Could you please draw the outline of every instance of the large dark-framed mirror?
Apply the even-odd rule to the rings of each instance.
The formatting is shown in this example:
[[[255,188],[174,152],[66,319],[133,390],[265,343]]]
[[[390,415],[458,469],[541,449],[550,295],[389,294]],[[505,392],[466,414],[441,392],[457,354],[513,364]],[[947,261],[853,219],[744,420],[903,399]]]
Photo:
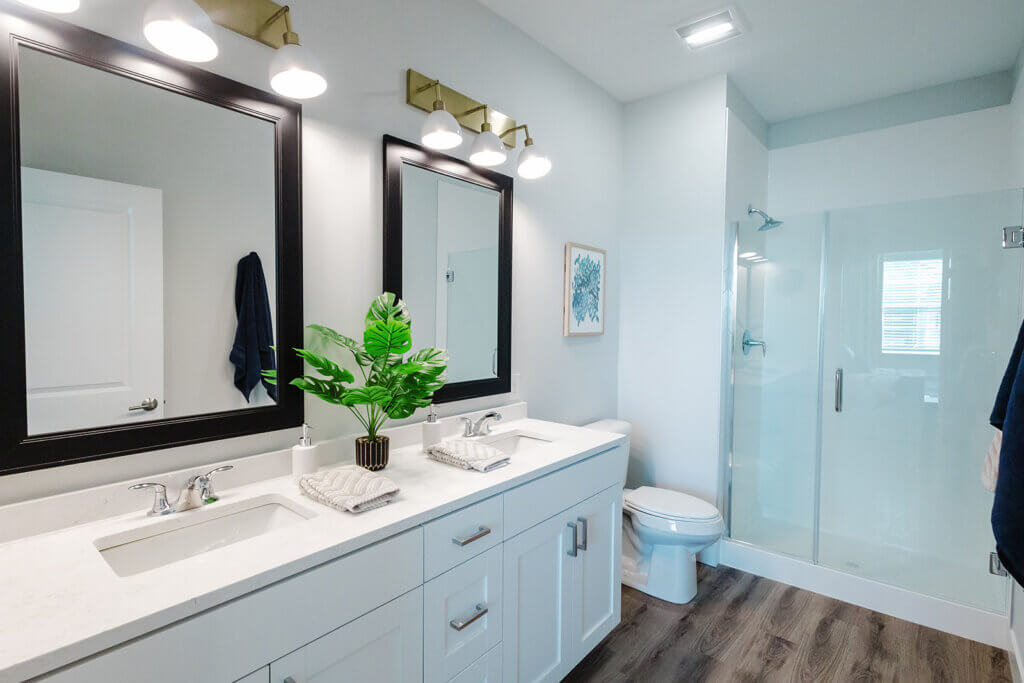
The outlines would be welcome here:
[[[455,158],[388,135],[384,136],[383,288],[400,296],[409,307],[413,322],[413,347],[437,346],[449,352],[448,384],[433,396],[436,403],[507,393],[511,388],[512,214],[513,178],[494,171],[475,167]]]
[[[300,106],[294,102],[30,10],[5,6],[0,12],[0,92],[0,116],[9,123],[0,132],[0,207],[5,219],[0,227],[0,312],[5,324],[0,343],[0,373],[7,385],[0,402],[0,474],[21,471],[299,426],[304,418],[302,393],[286,384],[300,369],[294,354],[273,351],[302,345]],[[281,385],[265,378],[262,371],[276,367]]]

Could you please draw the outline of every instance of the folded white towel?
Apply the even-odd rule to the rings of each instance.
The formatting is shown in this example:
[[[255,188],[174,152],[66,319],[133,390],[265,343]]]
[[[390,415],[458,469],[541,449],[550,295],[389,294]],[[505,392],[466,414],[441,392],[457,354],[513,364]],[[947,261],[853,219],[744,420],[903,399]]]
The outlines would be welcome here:
[[[486,472],[499,468],[509,463],[509,455],[489,445],[464,439],[454,439],[445,441],[427,448],[426,452],[428,456],[436,461],[462,468]]]
[[[299,479],[299,486],[305,495],[318,502],[337,509],[357,513],[381,507],[392,501],[399,490],[396,484],[384,476],[355,465],[347,465],[331,470],[305,475]]]

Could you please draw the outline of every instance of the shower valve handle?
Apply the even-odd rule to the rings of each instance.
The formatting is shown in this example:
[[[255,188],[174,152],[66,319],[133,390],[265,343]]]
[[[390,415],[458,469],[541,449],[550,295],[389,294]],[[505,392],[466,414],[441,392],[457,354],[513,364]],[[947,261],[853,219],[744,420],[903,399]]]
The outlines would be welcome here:
[[[749,331],[745,331],[742,340],[742,346],[744,355],[749,355],[751,347],[760,347],[762,351],[762,356],[766,358],[767,350],[767,346],[765,341],[755,339],[750,335]]]

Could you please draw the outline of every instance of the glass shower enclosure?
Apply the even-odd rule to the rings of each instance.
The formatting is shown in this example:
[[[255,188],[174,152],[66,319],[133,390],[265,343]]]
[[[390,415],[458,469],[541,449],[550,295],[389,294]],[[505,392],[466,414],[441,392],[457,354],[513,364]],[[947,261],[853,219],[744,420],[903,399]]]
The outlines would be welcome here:
[[[754,219],[736,227],[732,448],[729,463],[730,537],[759,547],[925,594],[1000,613],[1007,610],[1007,580],[989,573],[989,553],[995,548],[989,523],[992,498],[979,477],[993,431],[987,418],[1021,320],[1024,249],[1002,249],[1001,228],[1022,224],[1024,190],[1013,190],[781,217],[783,225],[764,232]]]

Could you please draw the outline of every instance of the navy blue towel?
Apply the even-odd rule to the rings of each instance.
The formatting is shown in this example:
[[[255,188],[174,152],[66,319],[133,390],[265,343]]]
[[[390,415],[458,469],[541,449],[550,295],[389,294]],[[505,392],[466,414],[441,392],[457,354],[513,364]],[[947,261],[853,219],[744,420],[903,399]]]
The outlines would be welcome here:
[[[278,396],[278,387],[263,378],[262,371],[276,369],[273,347],[273,330],[267,289],[261,261],[254,251],[238,261],[235,290],[235,306],[237,318],[237,326],[233,344],[229,357],[231,363],[235,366],[234,383],[248,401],[253,388],[262,380],[269,396],[276,401]]]
[[[991,518],[992,526],[1000,559],[1007,570],[1018,583],[1024,584],[1024,365],[1020,362],[1024,349],[1024,325],[1022,325],[1006,371],[1004,375],[990,419],[991,424],[1003,432],[996,489]]]

